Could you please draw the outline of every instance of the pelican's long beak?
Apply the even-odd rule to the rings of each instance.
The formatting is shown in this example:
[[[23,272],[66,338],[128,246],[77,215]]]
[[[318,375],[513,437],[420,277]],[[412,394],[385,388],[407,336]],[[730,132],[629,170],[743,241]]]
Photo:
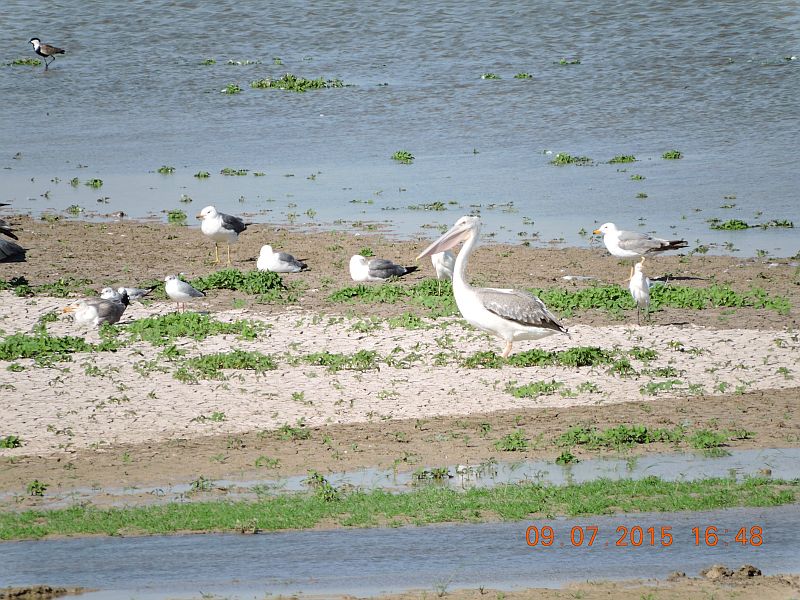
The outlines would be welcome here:
[[[595,229],[594,231],[593,229],[593,234],[598,235],[602,233],[599,229]]]
[[[460,224],[458,223],[445,233],[415,258],[419,260],[427,256],[448,250],[452,248],[468,238],[472,232],[472,227],[468,224]]]

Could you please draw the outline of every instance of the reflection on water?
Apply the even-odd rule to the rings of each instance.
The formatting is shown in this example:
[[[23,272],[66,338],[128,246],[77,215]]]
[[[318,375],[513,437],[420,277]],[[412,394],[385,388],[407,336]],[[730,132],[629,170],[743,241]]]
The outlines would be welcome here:
[[[685,237],[691,245],[730,242],[744,255],[758,248],[789,256],[798,250],[791,230],[710,231],[707,218],[739,218],[753,224],[774,219],[800,220],[795,194],[800,176],[789,159],[796,147],[800,61],[790,59],[797,50],[800,13],[774,3],[664,3],[651,0],[615,7],[581,1],[567,10],[554,2],[439,2],[420,5],[234,1],[176,4],[161,2],[94,3],[88,12],[83,2],[68,0],[46,14],[19,0],[7,0],[0,15],[0,61],[32,55],[27,41],[33,33],[68,50],[45,75],[41,68],[0,66],[2,88],[0,158],[3,187],[16,210],[44,211],[78,204],[89,213],[123,211],[135,217],[182,206],[178,199],[186,193],[199,207],[213,202],[228,212],[248,212],[267,222],[385,221],[395,233],[433,235],[422,224],[450,224],[464,212],[480,210],[497,239],[543,243],[556,238],[577,246],[589,243],[578,233],[610,219],[625,227]],[[341,78],[352,87],[299,94],[249,88],[250,81],[287,72],[305,77]],[[553,167],[548,150],[592,157],[594,166]],[[412,165],[398,165],[388,157],[401,148],[417,157]],[[104,180],[100,190],[68,184],[74,178]],[[218,175],[224,167],[251,170],[243,178]],[[408,208],[442,201],[448,210],[433,212]],[[635,154],[636,164],[608,164],[612,156]],[[662,160],[661,153],[674,148],[685,153],[681,161]],[[231,96],[219,91],[234,82],[244,91]],[[173,176],[156,173],[162,164],[176,167]],[[192,176],[202,169],[213,175],[205,181]],[[488,72],[502,79],[481,79]],[[524,71],[531,79],[513,78]]]

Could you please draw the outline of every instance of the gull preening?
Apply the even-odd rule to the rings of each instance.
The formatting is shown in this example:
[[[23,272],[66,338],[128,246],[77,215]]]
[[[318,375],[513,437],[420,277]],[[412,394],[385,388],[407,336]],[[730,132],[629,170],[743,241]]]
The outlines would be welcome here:
[[[506,345],[502,355],[505,359],[510,354],[513,342],[527,339],[534,340],[558,333],[568,333],[539,298],[528,292],[514,289],[474,288],[466,282],[466,267],[468,258],[478,242],[481,223],[478,217],[464,216],[449,230],[422,252],[417,259],[450,249],[464,241],[464,246],[456,258],[453,276],[453,291],[459,311],[469,323],[504,340]]]
[[[290,254],[282,252],[274,252],[270,245],[265,245],[261,248],[257,263],[257,269],[261,271],[268,271],[282,273],[290,273],[299,272],[307,268],[307,264],[297,259]]]
[[[669,240],[653,237],[643,233],[619,230],[614,223],[609,222],[602,225],[592,233],[596,234],[603,234],[603,240],[606,247],[613,256],[620,258],[636,258],[642,256],[686,247],[688,243],[684,240]]]
[[[646,276],[643,271],[644,257],[642,257],[641,261],[632,267],[629,285],[630,292],[637,306],[637,324],[641,324],[641,313],[643,309],[649,321],[649,314],[650,292],[651,282]]]
[[[436,274],[438,280],[452,280],[455,263],[455,256],[452,251],[448,250],[447,251],[436,253],[431,255],[431,261],[435,270]]]
[[[111,324],[117,323],[121,318],[125,311],[129,303],[127,294],[123,294],[114,299],[94,298],[79,300],[62,309],[64,313],[72,313],[75,324],[98,327],[104,323]]]
[[[376,258],[370,259],[361,255],[353,255],[350,260],[349,267],[351,278],[357,282],[368,282],[385,281],[392,277],[400,277],[408,273],[415,271],[417,267],[406,267],[394,263],[387,259]]]
[[[179,312],[182,304],[184,312],[186,302],[204,297],[204,293],[194,288],[188,283],[181,280],[175,275],[169,275],[165,277],[165,292],[167,296],[176,302]]]
[[[156,287],[146,288],[140,288],[120,287],[115,290],[110,287],[106,287],[101,290],[100,297],[104,299],[117,299],[121,297],[124,292],[130,300],[140,300],[150,294]]]
[[[29,41],[32,45],[35,53],[44,58],[45,70],[48,70],[49,65],[48,58],[51,58],[50,63],[55,60],[57,54],[65,54],[65,50],[45,43],[42,43],[39,38],[33,36]]]
[[[238,239],[239,234],[247,228],[247,224],[243,220],[238,217],[218,212],[214,206],[206,206],[196,217],[202,221],[200,231],[215,242],[215,259],[214,264],[220,264],[219,251],[219,242],[225,242],[227,246],[227,265],[231,266],[230,253],[230,244],[235,243]]]

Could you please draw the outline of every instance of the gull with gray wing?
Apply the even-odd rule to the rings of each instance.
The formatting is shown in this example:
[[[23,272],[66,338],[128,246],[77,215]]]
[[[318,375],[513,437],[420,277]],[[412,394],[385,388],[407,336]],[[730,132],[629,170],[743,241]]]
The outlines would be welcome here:
[[[79,300],[64,308],[63,313],[72,313],[75,324],[98,327],[104,323],[111,324],[117,323],[121,318],[129,304],[127,294],[123,294],[115,299],[93,298]]]
[[[349,268],[352,279],[357,282],[370,282],[385,281],[393,277],[400,277],[417,269],[417,266],[406,267],[394,263],[387,259],[376,258],[370,259],[361,255],[355,255],[350,258]]]
[[[200,298],[205,297],[204,293],[196,289],[186,282],[181,280],[177,275],[169,275],[165,277],[165,292],[167,296],[176,302],[178,311],[181,311],[181,305],[183,305],[183,311],[185,311],[185,306],[186,302]]]
[[[259,257],[257,261],[257,268],[261,271],[268,271],[282,273],[290,273],[299,272],[308,268],[306,263],[300,261],[290,254],[283,252],[274,252],[270,245],[263,245],[260,251]]]
[[[636,258],[642,256],[686,247],[688,243],[684,240],[669,240],[653,237],[643,233],[623,230],[619,230],[614,223],[609,222],[602,225],[592,232],[597,235],[603,233],[603,240],[606,247],[613,256],[620,258]]]
[[[214,206],[206,206],[196,217],[202,221],[200,231],[215,242],[215,259],[214,264],[220,264],[219,249],[219,242],[225,242],[227,247],[227,265],[231,267],[230,252],[230,244],[235,243],[238,239],[239,234],[247,228],[247,225],[241,218],[218,212]]]

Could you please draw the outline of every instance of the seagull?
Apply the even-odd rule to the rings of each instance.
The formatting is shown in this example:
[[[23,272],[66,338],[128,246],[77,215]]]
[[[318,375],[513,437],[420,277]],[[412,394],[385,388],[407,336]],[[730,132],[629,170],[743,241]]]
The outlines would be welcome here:
[[[357,282],[366,282],[385,281],[392,277],[399,277],[416,270],[417,266],[407,267],[402,266],[394,263],[389,260],[377,258],[369,259],[361,255],[353,255],[350,260],[349,267],[351,278]]]
[[[24,257],[26,250],[14,242],[0,238],[0,262],[2,262],[13,259],[18,261],[25,258]],[[4,220],[0,218],[0,233],[5,235],[17,241],[18,239],[14,232],[15,230]],[[2,205],[6,205],[4,202]]]
[[[606,247],[613,256],[620,258],[637,258],[649,253],[655,253],[687,247],[688,243],[684,240],[668,240],[652,237],[643,233],[619,230],[614,223],[605,223],[592,232],[596,234],[603,234],[603,240]]]
[[[238,241],[238,235],[246,229],[247,225],[243,220],[237,217],[218,212],[214,206],[206,206],[196,217],[202,221],[201,228],[202,233],[215,241],[215,259],[214,264],[219,264],[220,262],[218,247],[219,242],[226,242],[227,246],[227,265],[231,267],[230,252],[230,244]]]
[[[476,288],[469,285],[465,279],[467,261],[478,242],[481,222],[478,217],[464,216],[457,221],[454,226],[420,254],[417,259],[450,249],[460,243],[466,242],[456,259],[453,277],[453,291],[457,305],[463,317],[471,324],[504,340],[506,345],[502,355],[506,359],[512,350],[512,342],[527,339],[538,339],[557,333],[568,333],[539,298],[528,292],[514,289]]]
[[[282,252],[274,252],[270,245],[265,245],[261,248],[257,264],[258,270],[282,273],[290,273],[299,272],[307,268],[307,264],[297,259],[290,254]]]
[[[631,269],[631,274],[629,282],[629,289],[633,298],[637,305],[637,324],[641,324],[641,311],[644,310],[649,321],[649,314],[650,292],[651,283],[642,270],[645,259],[643,256],[641,261],[635,264]]]
[[[49,63],[47,59],[50,58],[50,62],[55,61],[55,55],[66,53],[63,49],[47,44],[41,42],[39,38],[33,37],[28,41],[33,45],[33,49],[37,55],[43,57],[45,66],[45,70],[48,70]]]
[[[455,255],[449,250],[437,253],[431,255],[431,260],[435,270],[436,274],[438,280],[452,280],[455,261]]]
[[[101,299],[117,301],[121,301],[122,296],[120,292],[110,287],[105,287],[101,289],[100,296]]]
[[[92,298],[79,300],[68,306],[63,309],[63,313],[72,313],[75,323],[83,325],[98,327],[104,323],[113,324],[118,322],[122,316],[129,303],[127,295],[123,294],[117,299]]]
[[[175,275],[169,275],[165,277],[165,292],[172,300],[176,301],[177,307],[180,312],[182,303],[184,312],[186,300],[192,300],[198,298],[205,297],[204,293],[194,288],[188,283],[181,280]]]
[[[117,288],[117,292],[122,295],[123,291],[128,295],[130,300],[140,300],[150,294],[154,290],[156,286],[147,288],[143,288],[121,287]]]

